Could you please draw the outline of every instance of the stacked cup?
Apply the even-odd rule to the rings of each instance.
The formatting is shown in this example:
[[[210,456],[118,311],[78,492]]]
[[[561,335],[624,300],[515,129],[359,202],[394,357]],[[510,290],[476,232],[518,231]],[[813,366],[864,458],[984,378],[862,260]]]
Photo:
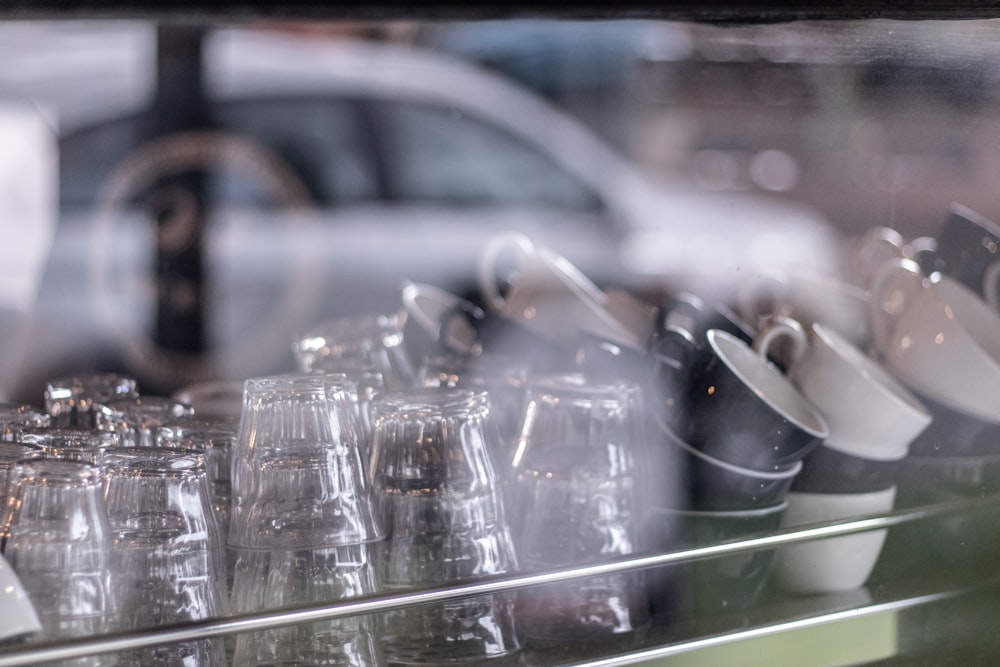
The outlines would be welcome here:
[[[651,350],[657,393],[654,410],[658,428],[658,445],[678,453],[687,469],[688,492],[684,506],[654,508],[655,523],[683,532],[686,546],[702,546],[722,540],[738,539],[776,529],[787,507],[787,494],[807,455],[818,447],[829,431],[824,417],[779,368],[752,348],[763,343],[761,335],[725,307],[705,306],[690,297],[676,300],[665,309],[664,326]],[[695,611],[704,614],[742,611],[756,604],[765,588],[774,563],[775,550],[762,548],[680,565],[670,585],[653,590],[658,613]]]
[[[297,604],[331,602],[376,592],[379,588],[373,557],[373,544],[382,538],[358,444],[358,431],[350,398],[345,390],[313,373],[247,379],[238,435],[232,455],[232,500],[229,546],[236,551],[231,602],[234,611],[251,612]],[[375,665],[381,661],[369,618],[359,617],[318,622],[238,635],[233,662],[242,665],[279,664],[334,664]]]
[[[924,260],[944,270],[955,271],[957,277],[937,271],[927,276],[915,262],[903,259],[885,264],[872,282],[872,319],[876,349],[886,367],[919,396],[933,416],[933,422],[915,442],[899,474],[897,506],[910,507],[979,497],[1000,488],[1000,341],[1000,317],[981,291],[974,291],[968,284],[984,280],[993,255],[978,243],[991,244],[989,230],[971,217],[954,213],[941,233],[938,251]],[[935,571],[991,568],[1000,552],[1000,533],[997,512],[984,511],[902,525],[891,530],[878,568],[886,577],[923,572],[933,563]],[[951,235],[958,234],[966,243],[953,242]]]
[[[896,492],[896,476],[909,450],[910,443],[929,425],[932,416],[916,398],[875,361],[835,331],[816,322],[805,331],[796,321],[777,316],[762,327],[762,335],[757,338],[758,350],[763,356],[776,337],[787,337],[792,341],[788,375],[802,394],[816,406],[828,424],[829,432],[822,444],[807,455],[787,495],[788,507],[781,521],[784,527],[880,513],[892,509]],[[789,545],[779,549],[773,579],[784,590],[796,593],[836,592],[861,587],[872,573],[887,534],[883,530]]]
[[[513,573],[518,565],[506,516],[503,479],[495,463],[501,442],[484,392],[442,388],[421,388],[383,395],[374,404],[374,438],[371,473],[379,515],[387,533],[379,563],[385,589],[398,591],[469,582],[486,576]],[[389,663],[420,664],[505,662],[515,660],[521,644],[515,626],[513,592],[474,596],[394,610],[383,614],[380,639]]]

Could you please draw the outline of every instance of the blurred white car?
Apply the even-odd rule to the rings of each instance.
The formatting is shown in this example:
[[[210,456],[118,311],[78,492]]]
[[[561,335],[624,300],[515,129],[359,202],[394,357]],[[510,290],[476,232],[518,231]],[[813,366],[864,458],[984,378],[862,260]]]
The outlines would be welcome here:
[[[290,367],[290,338],[312,324],[336,315],[398,308],[400,283],[410,279],[474,298],[476,257],[488,238],[514,229],[562,254],[598,284],[629,288],[687,289],[724,298],[750,272],[791,263],[832,264],[838,239],[824,221],[809,209],[761,196],[710,193],[653,180],[602,143],[580,124],[540,98],[485,70],[450,57],[407,47],[274,30],[230,28],[205,32],[192,90],[156,90],[154,74],[137,75],[132,65],[104,109],[87,92],[80,61],[70,63],[72,91],[33,82],[32,100],[59,107],[59,98],[88,101],[60,116],[60,219],[36,313],[39,344],[51,352],[33,373],[35,380],[65,367],[114,366],[163,391],[204,379],[245,377]],[[8,76],[0,93],[17,94]],[[100,82],[99,57],[92,75]]]

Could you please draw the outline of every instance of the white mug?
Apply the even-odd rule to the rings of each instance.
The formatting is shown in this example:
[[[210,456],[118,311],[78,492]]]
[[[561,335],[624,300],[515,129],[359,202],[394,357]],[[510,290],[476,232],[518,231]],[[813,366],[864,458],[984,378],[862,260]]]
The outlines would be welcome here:
[[[863,585],[871,574],[878,559],[887,534],[887,530],[876,530],[786,545],[778,549],[772,576],[778,587],[788,592],[803,594],[831,593],[855,589]],[[786,527],[852,518],[889,511],[893,507],[896,491],[895,486],[875,492],[842,494],[789,492],[786,497],[788,505],[781,521],[782,527]]]
[[[873,460],[894,461],[906,456],[910,443],[931,423],[932,415],[920,401],[874,359],[861,351],[839,334],[823,324],[813,323],[804,334],[795,334],[795,348],[798,352],[787,373],[795,385],[826,419],[829,430],[824,446],[851,455]],[[789,332],[788,321],[778,318],[765,324],[757,340],[759,350],[766,355],[768,346],[775,338]]]
[[[488,242],[480,256],[477,279],[488,310],[527,328],[540,337],[560,345],[575,346],[580,333],[592,334],[635,349],[642,349],[646,341],[641,333],[632,330],[616,318],[608,307],[607,295],[603,292],[566,259],[543,247],[535,245],[521,233],[496,236]],[[501,294],[497,281],[497,271],[500,257],[513,251],[519,259],[516,280],[505,294]],[[628,305],[626,309],[634,313],[634,306]]]
[[[41,632],[42,628],[35,609],[21,583],[8,562],[0,554],[0,642],[33,635]]]
[[[886,263],[876,274],[872,282],[871,320],[875,346],[886,368],[912,389],[929,399],[959,412],[993,424],[1000,423],[1000,317],[985,301],[959,282],[938,272],[927,278],[913,260],[904,259]]]

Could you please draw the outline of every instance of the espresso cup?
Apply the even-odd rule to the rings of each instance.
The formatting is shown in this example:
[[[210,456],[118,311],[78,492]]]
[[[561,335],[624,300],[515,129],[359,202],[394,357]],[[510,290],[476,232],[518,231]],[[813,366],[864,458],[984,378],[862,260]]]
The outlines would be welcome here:
[[[778,548],[772,577],[778,588],[790,593],[805,594],[830,593],[851,590],[864,585],[874,569],[886,538],[886,530],[877,530],[786,545]],[[846,519],[884,512],[892,509],[897,487],[891,486],[882,490],[857,493],[835,493],[791,492],[787,495],[787,507],[782,517],[781,526],[786,527]]]
[[[884,366],[912,390],[950,408],[992,424],[1000,423],[1000,318],[988,304],[963,284],[941,273],[926,278],[915,261],[904,259],[887,263],[877,273],[872,284],[871,319],[875,345]]]
[[[535,245],[526,237],[518,233],[494,237],[484,248],[478,262],[477,279],[488,312],[499,315],[558,345],[575,345],[577,337],[582,333],[594,334],[641,350],[646,341],[644,331],[634,331],[617,319],[608,306],[608,296],[567,260],[546,248]],[[510,255],[517,256],[516,280],[503,292],[498,284],[499,269],[503,258]],[[636,311],[633,303],[617,308],[633,315]]]
[[[909,445],[931,422],[931,414],[921,402],[875,360],[858,349],[845,338],[824,324],[814,323],[806,329],[805,334],[795,333],[796,343],[804,338],[804,344],[795,346],[799,354],[790,364],[787,374],[802,393],[819,411],[827,422],[829,432],[822,446],[836,452],[877,461],[895,461],[906,455]],[[767,354],[766,346],[793,329],[787,319],[775,318],[764,325],[758,338],[761,354]]]
[[[779,369],[750,346],[731,335],[717,329],[706,333],[713,355],[693,381],[690,396],[690,416],[686,435],[688,443],[710,456],[728,463],[756,470],[771,471],[786,470],[800,461],[829,435],[829,428],[824,418]],[[761,341],[758,345],[765,350],[769,343]]]

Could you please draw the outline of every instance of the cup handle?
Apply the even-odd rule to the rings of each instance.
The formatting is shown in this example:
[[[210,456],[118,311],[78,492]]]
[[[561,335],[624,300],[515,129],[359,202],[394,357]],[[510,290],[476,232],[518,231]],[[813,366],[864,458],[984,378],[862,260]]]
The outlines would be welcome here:
[[[899,319],[907,306],[923,288],[925,277],[919,265],[913,259],[897,259],[885,263],[876,271],[871,281],[869,305],[869,316],[875,350],[882,351],[886,345],[893,326]]]
[[[857,239],[851,248],[849,261],[847,266],[849,277],[862,288],[868,288],[868,282],[884,261],[905,257],[905,240],[898,231],[890,227],[877,226],[869,229]]]
[[[988,267],[984,275],[982,290],[985,299],[996,312],[1000,312],[1000,260],[997,260]]]
[[[736,298],[736,311],[738,315],[756,329],[767,316],[775,311],[783,298],[783,292],[787,289],[783,284],[783,276],[778,272],[765,271],[744,283],[737,289]]]
[[[782,366],[785,371],[792,369],[805,354],[808,344],[808,338],[806,332],[801,323],[794,319],[786,316],[772,316],[765,321],[753,341],[752,347],[766,363],[770,361],[769,355],[772,346],[779,338],[786,338],[790,340],[791,346],[790,358]]]
[[[489,240],[480,255],[477,267],[477,280],[479,288],[484,297],[484,302],[489,310],[496,312],[502,311],[506,304],[506,300],[500,292],[497,273],[497,263],[500,256],[504,253],[511,250],[517,251],[524,257],[529,256],[535,249],[529,238],[519,233],[512,233],[498,236]]]

